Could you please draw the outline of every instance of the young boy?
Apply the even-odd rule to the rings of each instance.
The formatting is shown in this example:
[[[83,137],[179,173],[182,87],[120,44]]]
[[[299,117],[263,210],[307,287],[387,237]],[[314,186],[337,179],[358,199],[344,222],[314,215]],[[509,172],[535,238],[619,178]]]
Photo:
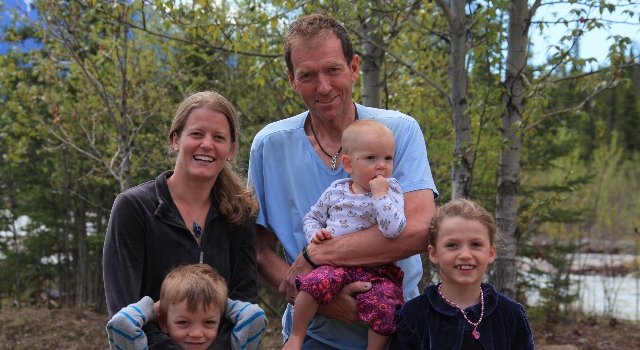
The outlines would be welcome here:
[[[399,183],[393,178],[394,138],[390,130],[380,123],[372,120],[359,120],[348,126],[343,133],[342,142],[344,153],[341,158],[344,169],[352,178],[337,180],[326,190],[304,218],[303,227],[307,241],[319,244],[336,236],[341,236],[377,225],[384,236],[390,239],[399,236],[406,226],[403,204],[403,198]],[[403,271],[393,263],[379,266],[353,267],[320,266],[305,276],[297,276],[296,282],[299,292],[295,300],[292,331],[284,349],[300,349],[305,338],[308,325],[318,309],[318,305],[330,302],[346,284],[358,281],[370,282],[368,291],[355,297],[361,319],[369,325],[367,344],[368,349],[384,349],[389,335],[395,333],[395,313],[403,303],[402,281]]]
[[[231,349],[258,349],[266,328],[267,320],[264,311],[256,304],[228,299],[226,281],[208,264],[191,264],[177,267],[168,274],[162,283],[159,302],[154,304],[153,300],[146,296],[138,302],[125,307],[111,318],[106,327],[111,349],[125,349],[132,350],[147,349],[147,339],[142,327],[148,322],[156,319],[164,332],[183,350],[207,349],[215,340],[222,315],[226,312],[226,316],[234,323],[231,341]]]
[[[439,266],[441,284],[428,286],[424,294],[407,302],[398,313],[398,331],[392,338],[388,349],[404,349],[408,350],[429,349],[534,349],[533,337],[523,306],[497,291],[490,284],[482,283],[488,266],[496,259],[496,232],[494,219],[485,209],[470,200],[459,199],[450,202],[437,209],[430,226],[428,251],[430,261]]]

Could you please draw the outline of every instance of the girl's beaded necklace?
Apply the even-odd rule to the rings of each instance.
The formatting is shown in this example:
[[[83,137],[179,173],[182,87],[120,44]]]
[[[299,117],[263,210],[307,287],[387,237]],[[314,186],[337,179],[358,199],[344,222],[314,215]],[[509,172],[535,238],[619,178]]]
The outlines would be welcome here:
[[[459,309],[466,322],[474,327],[471,334],[477,341],[480,337],[480,333],[476,330],[483,318],[484,312],[484,300],[482,288],[480,290],[480,298],[481,310],[479,320],[475,323],[470,320],[466,314],[463,308],[462,308],[455,303],[449,300],[443,295],[441,290],[442,288],[442,284],[440,284],[437,289],[438,293],[443,300],[448,304],[453,307]]]

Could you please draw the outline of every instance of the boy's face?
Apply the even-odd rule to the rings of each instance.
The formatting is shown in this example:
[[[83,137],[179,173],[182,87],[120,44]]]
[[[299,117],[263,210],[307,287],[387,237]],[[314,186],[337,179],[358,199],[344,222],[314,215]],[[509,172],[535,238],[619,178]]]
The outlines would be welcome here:
[[[164,331],[168,333],[171,339],[183,350],[203,350],[208,348],[216,338],[221,316],[221,309],[213,305],[209,306],[205,313],[203,306],[199,306],[196,312],[188,312],[186,300],[180,303],[168,305],[166,319],[163,323],[162,327]]]
[[[440,274],[442,281],[450,286],[467,286],[481,283],[489,264],[495,260],[496,254],[496,246],[490,243],[488,229],[478,221],[455,216],[444,218],[441,223],[434,246],[429,244],[429,258],[431,262],[440,266]]]
[[[344,155],[342,159],[345,171],[350,174],[354,184],[354,188],[358,193],[363,192],[371,192],[369,181],[380,175],[386,178],[391,177],[393,170],[394,148],[394,139],[392,135],[388,133],[374,131],[369,133],[365,132],[358,136],[357,144],[350,153],[349,155]]]

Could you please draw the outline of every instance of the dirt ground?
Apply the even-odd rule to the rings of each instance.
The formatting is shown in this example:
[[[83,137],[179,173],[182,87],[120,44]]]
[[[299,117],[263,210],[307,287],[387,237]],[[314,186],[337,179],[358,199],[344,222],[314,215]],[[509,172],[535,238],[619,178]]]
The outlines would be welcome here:
[[[4,307],[0,311],[0,350],[20,350],[25,349],[54,350],[65,349],[69,350],[82,349],[108,349],[106,334],[104,329],[107,319],[106,315],[88,311],[77,313],[73,309],[21,308]],[[565,349],[594,350],[617,349],[640,349],[640,322],[616,322],[612,325],[606,320],[601,321],[590,318],[572,324],[565,323],[550,331],[544,329],[543,325],[532,322],[536,348],[543,349],[550,344],[563,345],[569,344],[576,346]],[[279,349],[280,339],[279,320],[271,319],[268,331],[263,343],[263,350]]]

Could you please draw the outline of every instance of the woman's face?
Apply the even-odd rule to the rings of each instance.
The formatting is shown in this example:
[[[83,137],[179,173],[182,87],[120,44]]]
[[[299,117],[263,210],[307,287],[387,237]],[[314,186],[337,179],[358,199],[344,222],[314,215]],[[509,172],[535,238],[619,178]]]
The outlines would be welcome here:
[[[215,181],[229,158],[233,157],[235,150],[235,144],[232,140],[229,122],[224,114],[205,108],[198,108],[191,112],[180,135],[174,134],[172,138],[172,146],[178,152],[175,167],[175,172],[189,177],[195,180],[206,181]]]

